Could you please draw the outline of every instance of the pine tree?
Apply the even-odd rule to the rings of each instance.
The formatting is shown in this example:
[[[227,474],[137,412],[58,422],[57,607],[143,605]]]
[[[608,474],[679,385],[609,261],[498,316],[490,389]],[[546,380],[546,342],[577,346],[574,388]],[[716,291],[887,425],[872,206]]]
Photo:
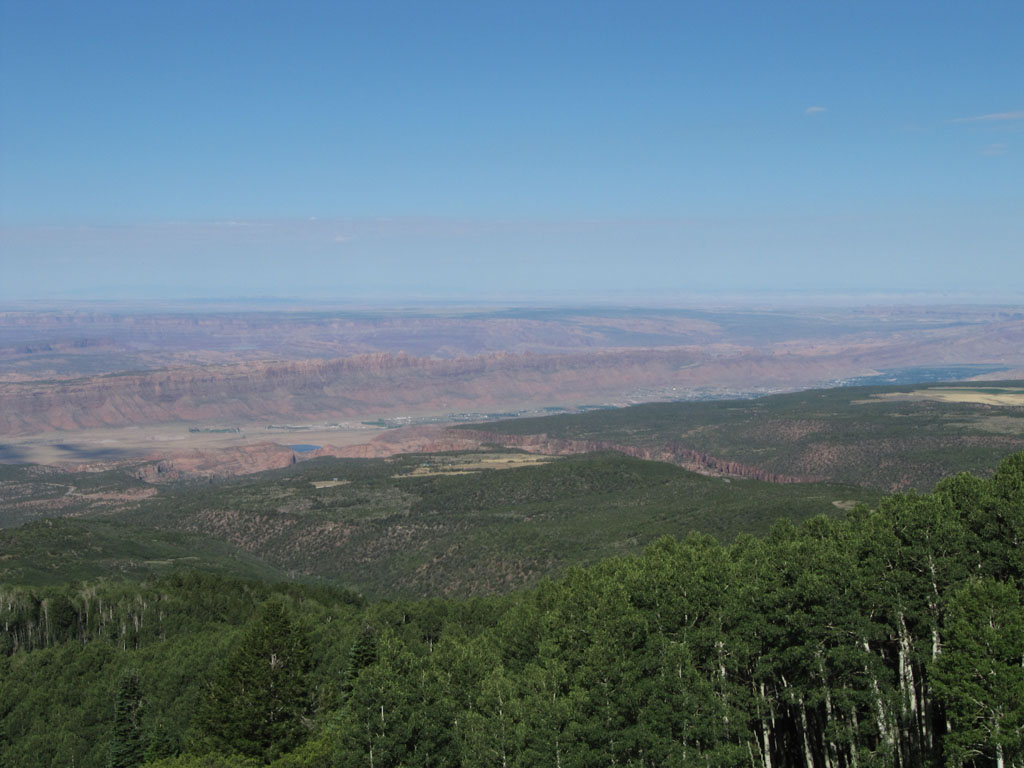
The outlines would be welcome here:
[[[178,751],[178,746],[166,719],[162,718],[148,724],[144,739],[145,744],[144,759],[146,763],[172,756]]]
[[[419,679],[422,666],[397,638],[386,632],[377,639],[377,661],[364,669],[356,679],[342,715],[334,764],[344,766],[366,765],[375,768],[396,768],[411,763],[411,752],[415,747],[413,736],[413,716],[421,700],[414,682]]]
[[[199,713],[199,728],[205,734],[208,745],[220,751],[240,753],[270,761],[293,748],[300,742],[306,731],[304,720],[310,711],[310,695],[307,682],[309,662],[305,639],[281,604],[271,601],[265,605],[260,616],[236,649],[211,679]]]
[[[142,734],[141,721],[143,702],[138,674],[132,671],[124,674],[119,681],[115,702],[114,724],[110,744],[107,764],[108,768],[133,768],[143,763],[145,746]]]
[[[342,694],[346,698],[350,695],[355,681],[361,670],[374,664],[377,659],[377,638],[375,629],[371,624],[366,623],[350,649],[347,666],[342,684]]]
[[[950,764],[958,765],[982,755],[992,759],[999,768],[1006,764],[1019,765],[1024,755],[1024,608],[1017,585],[986,579],[968,583],[952,596],[947,623],[948,643],[935,668],[937,693],[946,701],[953,730],[949,738]]]

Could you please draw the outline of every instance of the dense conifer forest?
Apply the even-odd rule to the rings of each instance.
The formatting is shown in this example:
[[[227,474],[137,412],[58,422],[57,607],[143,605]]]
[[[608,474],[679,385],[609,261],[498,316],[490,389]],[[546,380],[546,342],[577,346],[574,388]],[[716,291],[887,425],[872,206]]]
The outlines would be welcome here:
[[[609,559],[510,595],[468,599],[368,602],[346,590],[289,583],[248,582],[217,574],[177,573],[139,582],[103,580],[56,587],[4,587],[0,596],[0,765],[183,768],[225,766],[676,766],[835,768],[1024,765],[1024,551],[1024,454],[1015,454],[987,480],[962,473],[942,481],[932,493],[888,496],[874,509],[861,504],[844,517],[778,524],[763,538],[741,536],[726,546],[705,535],[659,539],[640,556]]]

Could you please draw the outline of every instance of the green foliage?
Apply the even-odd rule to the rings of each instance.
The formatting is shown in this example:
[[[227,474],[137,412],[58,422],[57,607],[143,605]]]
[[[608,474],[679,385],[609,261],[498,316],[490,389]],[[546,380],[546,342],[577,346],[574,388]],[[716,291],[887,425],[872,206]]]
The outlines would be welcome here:
[[[643,404],[625,408],[488,423],[485,430],[511,436],[542,434],[555,439],[603,442],[662,451],[675,445],[715,457],[788,476],[818,478],[822,481],[870,487],[886,492],[913,489],[925,492],[943,477],[959,472],[989,473],[1005,454],[1024,449],[1024,409],[1017,407],[992,408],[988,405],[890,397],[944,385],[844,387],[762,397],[757,399]],[[456,429],[480,429],[473,425],[459,425]],[[1006,382],[1019,387],[1022,382]]]
[[[764,534],[776,519],[801,519],[818,514],[840,514],[833,501],[877,501],[878,493],[857,488],[819,484],[780,485],[753,480],[704,477],[667,464],[606,453],[567,458],[536,466],[461,475],[408,476],[425,463],[473,458],[469,455],[409,456],[377,461],[321,460],[237,481],[169,489],[121,518],[46,521],[0,533],[0,542],[10,557],[0,561],[0,579],[9,583],[54,583],[61,578],[85,579],[112,573],[140,578],[192,566],[227,574],[268,579],[292,577],[349,585],[375,597],[453,596],[511,591],[561,573],[572,563],[592,563],[609,556],[638,552],[661,535],[683,536],[695,529],[727,541],[740,532]],[[347,483],[317,490],[312,482],[336,477]],[[231,543],[243,542],[248,552],[239,553]]]
[[[323,588],[243,582],[195,572],[142,583],[111,582],[62,588],[61,593],[76,607],[75,631],[62,637],[40,630],[41,606],[55,597],[55,589],[0,589],[0,637],[6,637],[9,656],[0,654],[0,764],[31,768],[64,765],[104,768],[109,760],[118,687],[126,673],[137,675],[144,702],[140,717],[145,761],[171,757],[191,744],[203,698],[203,684],[240,643],[245,628],[252,625],[267,600],[288,606],[305,635],[315,640],[315,670],[307,680],[308,691],[324,691],[339,673],[332,659],[342,659],[357,634],[359,609],[348,592]]]
[[[119,683],[115,700],[113,731],[111,735],[107,768],[134,768],[143,762],[146,744],[144,738],[142,722],[143,708],[143,698],[138,675],[135,671],[129,671],[123,675]]]
[[[165,758],[146,763],[146,768],[256,768],[262,764],[252,758],[248,758],[238,755],[223,755],[212,753],[200,756],[187,755]]]
[[[13,584],[54,585],[103,577],[124,577],[147,578],[186,568],[197,568],[240,578],[280,580],[287,576],[285,572],[252,556],[238,551],[236,547],[208,536],[185,532],[160,530],[107,519],[65,519],[34,521],[18,528],[0,529],[0,550],[6,555],[0,562],[0,583]]]
[[[210,679],[199,713],[197,725],[206,743],[218,751],[229,753],[234,752],[261,759],[267,762],[296,747],[306,733],[305,719],[310,714],[311,702],[308,686],[309,658],[305,639],[283,605],[273,601],[265,604],[259,617],[232,653]]]
[[[1017,765],[1024,756],[1024,607],[1019,589],[1013,584],[987,580],[970,580],[952,594],[946,616],[945,629],[946,643],[942,653],[935,661],[934,674],[936,692],[947,702],[949,718],[954,727],[948,742],[949,763],[959,766],[979,755]]]
[[[347,665],[342,686],[342,693],[344,697],[348,697],[361,671],[375,663],[377,659],[377,642],[376,631],[372,625],[367,622],[357,637],[349,652]]]
[[[50,466],[2,464],[0,468],[0,529],[22,525],[54,514],[54,510],[62,510],[61,514],[80,514],[97,505],[113,508],[125,506],[128,502],[117,502],[112,500],[125,493],[146,488],[147,484],[133,475],[131,471],[119,469],[99,472],[65,471]],[[112,499],[105,499],[103,495],[109,495]]]
[[[606,558],[515,594],[467,599],[362,603],[347,592],[309,585],[244,582],[206,574],[177,575],[143,583],[114,582],[41,589],[3,588],[0,599],[7,656],[0,657],[0,764],[31,768],[50,765],[105,766],[116,744],[163,744],[146,758],[162,768],[393,766],[749,766],[778,768],[954,765],[973,768],[1020,764],[1024,756],[1024,570],[1020,556],[1024,459],[1013,455],[987,480],[956,475],[930,494],[904,493],[845,516],[776,524],[762,539],[744,535],[725,545],[706,535],[656,538],[642,554]],[[581,469],[560,479],[589,498],[614,497],[616,491]],[[544,491],[503,477],[500,497],[536,498]],[[649,487],[640,468],[627,462],[620,471],[637,471],[633,494]],[[486,495],[483,490],[456,513],[468,514]],[[671,486],[674,469],[657,475]]]

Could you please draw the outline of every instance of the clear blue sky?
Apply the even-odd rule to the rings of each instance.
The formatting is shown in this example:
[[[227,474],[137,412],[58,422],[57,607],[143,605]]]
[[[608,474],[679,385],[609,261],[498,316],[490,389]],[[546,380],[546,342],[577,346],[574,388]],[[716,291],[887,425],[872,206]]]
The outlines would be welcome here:
[[[651,2],[531,1],[201,2],[63,2],[0,0],[0,298],[259,296],[477,297],[764,291],[989,293],[1024,292],[1024,3],[988,1]]]

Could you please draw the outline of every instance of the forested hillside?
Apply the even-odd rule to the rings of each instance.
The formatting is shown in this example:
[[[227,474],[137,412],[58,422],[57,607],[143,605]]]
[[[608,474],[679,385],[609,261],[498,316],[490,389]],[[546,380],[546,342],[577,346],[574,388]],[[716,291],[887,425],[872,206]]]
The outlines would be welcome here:
[[[642,556],[608,559],[528,590],[495,598],[366,603],[342,590],[233,581],[224,576],[170,575],[142,584],[107,581],[54,588],[4,588],[0,597],[0,724],[0,764],[14,766],[328,766],[735,766],[815,768],[1024,765],[1024,553],[1024,453],[1006,459],[990,479],[958,475],[942,481],[931,494],[892,495],[873,509],[860,505],[843,518],[777,525],[762,539],[743,536],[724,546],[705,536],[658,540]]]
[[[661,535],[685,536],[693,529],[728,541],[740,532],[764,534],[775,520],[834,514],[858,501],[874,504],[881,495],[868,489],[828,484],[778,485],[745,479],[709,478],[660,462],[642,461],[610,452],[543,461],[522,452],[412,455],[370,460],[320,458],[285,469],[210,484],[180,483],[114,511],[95,507],[91,497],[60,510],[75,519],[43,520],[0,531],[0,583],[49,584],[114,574],[138,577],[188,567],[248,578],[286,578],[329,581],[374,597],[465,596],[507,591],[537,584],[542,577],[560,575],[569,565],[595,562],[611,555],[636,554]],[[23,508],[40,515],[48,499],[30,496],[21,507],[0,502],[0,519]],[[66,500],[60,476],[46,475],[46,491]],[[104,491],[112,497],[117,493],[113,472]],[[41,485],[20,477],[19,484],[33,490]],[[33,467],[19,468],[19,475],[31,478]]]
[[[483,430],[495,442],[513,446],[558,448],[558,440],[588,450],[615,447],[640,450],[679,464],[704,464],[715,470],[724,466],[748,477],[773,476],[794,480],[852,484],[884,491],[929,490],[943,477],[962,471],[986,473],[1005,455],[1024,449],[1024,382],[1009,381],[980,383],[839,387],[767,396],[754,399],[648,403],[629,407],[497,422],[485,426],[461,425],[456,430]]]

